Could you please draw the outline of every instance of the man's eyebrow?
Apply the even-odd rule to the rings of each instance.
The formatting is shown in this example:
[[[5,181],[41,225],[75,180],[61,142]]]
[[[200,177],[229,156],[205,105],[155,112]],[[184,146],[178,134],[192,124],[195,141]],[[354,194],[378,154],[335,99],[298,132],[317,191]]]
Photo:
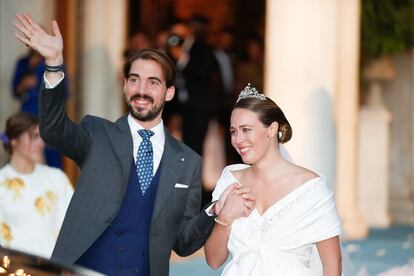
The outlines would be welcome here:
[[[130,73],[128,76],[128,78],[133,77],[140,78],[140,75],[136,73]],[[161,83],[162,83],[161,79],[157,77],[153,76],[148,78],[150,80],[155,80]]]
[[[130,73],[128,76],[128,78],[133,77],[140,78],[139,74],[134,73]]]
[[[161,83],[162,83],[161,79],[160,79],[157,77],[149,77],[148,79],[152,80],[156,80]]]

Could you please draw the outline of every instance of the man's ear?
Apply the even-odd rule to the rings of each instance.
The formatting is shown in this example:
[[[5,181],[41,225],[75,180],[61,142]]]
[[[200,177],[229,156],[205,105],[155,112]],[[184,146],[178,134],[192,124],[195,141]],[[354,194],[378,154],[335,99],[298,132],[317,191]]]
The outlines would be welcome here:
[[[126,89],[127,85],[127,83],[128,79],[126,78],[124,78],[123,94],[125,94]]]
[[[172,84],[171,86],[167,88],[165,99],[167,101],[171,101],[173,98],[175,94],[175,88]]]

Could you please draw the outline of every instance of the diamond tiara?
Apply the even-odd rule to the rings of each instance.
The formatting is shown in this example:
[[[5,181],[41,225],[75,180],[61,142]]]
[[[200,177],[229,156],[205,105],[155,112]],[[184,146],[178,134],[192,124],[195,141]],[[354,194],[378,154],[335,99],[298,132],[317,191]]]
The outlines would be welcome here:
[[[240,100],[248,98],[253,98],[261,100],[266,100],[266,96],[258,91],[256,88],[250,86],[250,83],[248,83],[246,87],[241,91],[237,100],[236,101],[237,104]]]

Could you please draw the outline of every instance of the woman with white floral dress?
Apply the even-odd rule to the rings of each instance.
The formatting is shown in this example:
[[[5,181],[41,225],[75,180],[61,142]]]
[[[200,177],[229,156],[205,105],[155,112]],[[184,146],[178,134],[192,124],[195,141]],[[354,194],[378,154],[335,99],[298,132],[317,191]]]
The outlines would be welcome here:
[[[47,258],[51,256],[66,210],[73,193],[73,189],[66,175],[59,169],[42,164],[43,160],[44,143],[39,134],[38,120],[28,113],[21,112],[12,116],[7,120],[5,132],[0,135],[3,145],[10,158],[8,163],[0,169],[0,246]]]

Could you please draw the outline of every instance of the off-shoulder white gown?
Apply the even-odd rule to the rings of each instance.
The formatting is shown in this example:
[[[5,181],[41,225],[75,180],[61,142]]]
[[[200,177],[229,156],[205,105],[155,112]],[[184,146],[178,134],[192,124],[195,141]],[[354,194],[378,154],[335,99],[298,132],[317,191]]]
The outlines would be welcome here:
[[[341,229],[340,221],[337,213],[333,193],[327,185],[324,177],[317,177],[305,183],[291,192],[266,210],[265,214],[260,214],[255,208],[248,217],[238,219],[233,222],[228,243],[228,248],[232,257],[224,269],[222,275],[229,276],[261,276],[274,275],[283,276],[322,275],[322,269],[315,243],[332,237],[340,235]],[[238,181],[233,176],[232,171],[244,169],[249,166],[244,164],[237,164],[225,167],[213,193],[213,200],[217,200],[225,188]]]

